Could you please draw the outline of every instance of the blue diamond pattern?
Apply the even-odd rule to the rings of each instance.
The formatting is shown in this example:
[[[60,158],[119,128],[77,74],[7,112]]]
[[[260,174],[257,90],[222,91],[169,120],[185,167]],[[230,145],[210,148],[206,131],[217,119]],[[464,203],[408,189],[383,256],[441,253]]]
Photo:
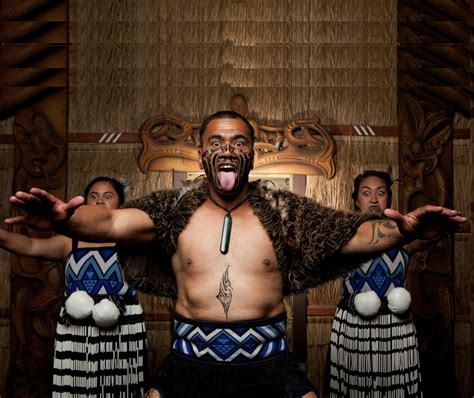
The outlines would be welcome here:
[[[199,350],[203,350],[207,346],[207,342],[199,335],[195,335],[191,340],[196,346]]]
[[[116,250],[112,248],[84,248],[74,251],[68,259],[65,270],[66,286],[66,296],[77,290],[82,290],[86,291],[92,296],[99,294],[135,294],[134,290],[128,287],[124,281],[122,271],[116,255]]]
[[[198,358],[205,361],[223,361],[230,360],[233,362],[245,362],[252,358],[258,357],[263,358],[267,356],[286,349],[287,345],[284,337],[284,333],[286,329],[286,321],[281,321],[266,325],[253,328],[245,327],[234,327],[231,329],[220,328],[213,326],[196,325],[175,319],[174,326],[176,336],[176,340],[173,344],[173,350],[186,355]],[[272,343],[272,350],[267,349]]]
[[[370,289],[376,292],[380,297],[384,296],[391,286],[396,287],[404,286],[405,280],[405,271],[408,260],[408,254],[402,249],[391,249],[382,255],[371,260],[363,264],[351,272],[349,276],[344,279],[343,287],[345,294],[356,293]]]
[[[246,349],[247,352],[252,352],[257,348],[259,344],[261,344],[260,340],[259,340],[254,336],[250,335],[241,343],[242,347]]]
[[[238,342],[228,334],[224,332],[218,334],[208,342],[212,350],[218,354],[221,358],[226,359],[234,353],[240,348]]]

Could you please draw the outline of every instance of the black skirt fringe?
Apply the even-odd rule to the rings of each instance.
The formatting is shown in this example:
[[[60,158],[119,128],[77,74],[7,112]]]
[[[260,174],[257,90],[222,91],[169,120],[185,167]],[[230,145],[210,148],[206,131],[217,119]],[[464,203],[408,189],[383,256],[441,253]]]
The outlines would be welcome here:
[[[154,382],[154,387],[160,391],[162,398],[246,398],[261,397],[284,398],[299,398],[311,391],[317,391],[303,372],[292,358],[290,352],[286,351],[276,357],[244,364],[220,363],[205,363],[188,358],[175,353],[169,354],[160,368]]]

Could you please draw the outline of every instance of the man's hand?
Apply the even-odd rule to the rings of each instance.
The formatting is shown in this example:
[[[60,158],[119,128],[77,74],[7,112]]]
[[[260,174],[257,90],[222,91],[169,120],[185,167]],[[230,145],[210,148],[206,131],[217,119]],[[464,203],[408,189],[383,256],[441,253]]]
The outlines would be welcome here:
[[[161,396],[158,390],[151,388],[153,389],[148,390],[146,394],[145,393],[145,398],[160,398]]]
[[[384,212],[385,215],[397,223],[398,228],[401,234],[408,240],[418,239],[429,240],[438,238],[446,234],[456,232],[462,232],[464,226],[467,222],[467,218],[461,216],[459,211],[446,208],[440,206],[426,205],[410,212],[404,215],[393,209],[386,209]]]
[[[9,218],[5,220],[5,224],[10,225],[23,225],[40,231],[51,230],[55,224],[67,223],[74,213],[77,208],[84,204],[84,199],[81,195],[71,199],[66,203],[49,193],[41,189],[35,188],[31,188],[29,193],[27,192],[19,191],[14,195],[9,198],[9,202],[15,207],[25,212],[25,215]]]

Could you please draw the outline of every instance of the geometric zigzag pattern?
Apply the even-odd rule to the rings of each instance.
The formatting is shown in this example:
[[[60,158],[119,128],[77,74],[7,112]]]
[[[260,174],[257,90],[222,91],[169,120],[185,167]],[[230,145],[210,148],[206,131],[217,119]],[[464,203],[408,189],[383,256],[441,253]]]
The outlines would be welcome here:
[[[175,338],[172,348],[174,352],[199,360],[209,362],[226,362],[241,363],[273,356],[287,349],[287,343],[284,336],[286,328],[286,317],[282,316],[268,324],[253,326],[248,322],[244,325],[233,324],[228,323],[224,329],[211,324],[207,325],[197,325],[186,322],[186,318],[180,317],[174,322]]]
[[[388,251],[379,256],[364,263],[359,267],[353,270],[343,281],[343,293],[347,295],[371,290],[377,293],[379,297],[387,296],[388,292],[396,287],[405,287],[405,279],[406,269],[409,257],[407,252],[402,248],[396,248]]]
[[[78,290],[86,291],[91,296],[106,294],[125,295],[136,295],[135,290],[129,287],[124,280],[122,271],[118,261],[116,249],[112,247],[95,247],[93,248],[81,248],[72,251],[66,260],[65,275],[66,287],[65,291],[66,297]]]

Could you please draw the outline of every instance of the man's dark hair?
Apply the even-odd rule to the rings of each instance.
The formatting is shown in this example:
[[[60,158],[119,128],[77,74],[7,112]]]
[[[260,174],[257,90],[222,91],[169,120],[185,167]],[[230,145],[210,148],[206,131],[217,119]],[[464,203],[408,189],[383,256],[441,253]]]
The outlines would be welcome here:
[[[122,184],[118,181],[116,179],[105,176],[100,176],[95,178],[91,181],[89,183],[86,187],[84,192],[84,196],[86,199],[93,185],[98,182],[107,182],[111,184],[118,195],[119,199],[119,204],[121,205],[124,203],[125,199],[124,190]]]
[[[388,199],[388,207],[392,206],[391,205],[392,195],[392,191],[391,186],[393,182],[390,174],[386,172],[375,170],[365,170],[363,173],[358,175],[354,180],[354,189],[352,194],[352,198],[354,202],[355,210],[360,210],[355,203],[357,201],[358,195],[359,190],[361,182],[366,178],[371,177],[377,177],[384,181],[387,189]]]
[[[254,137],[255,133],[253,127],[247,119],[247,118],[237,112],[233,111],[219,111],[213,114],[212,114],[205,119],[202,123],[199,129],[200,142],[201,146],[203,143],[203,139],[204,133],[208,125],[212,120],[217,119],[239,119],[243,121],[247,126],[250,138],[252,145],[254,142]]]

